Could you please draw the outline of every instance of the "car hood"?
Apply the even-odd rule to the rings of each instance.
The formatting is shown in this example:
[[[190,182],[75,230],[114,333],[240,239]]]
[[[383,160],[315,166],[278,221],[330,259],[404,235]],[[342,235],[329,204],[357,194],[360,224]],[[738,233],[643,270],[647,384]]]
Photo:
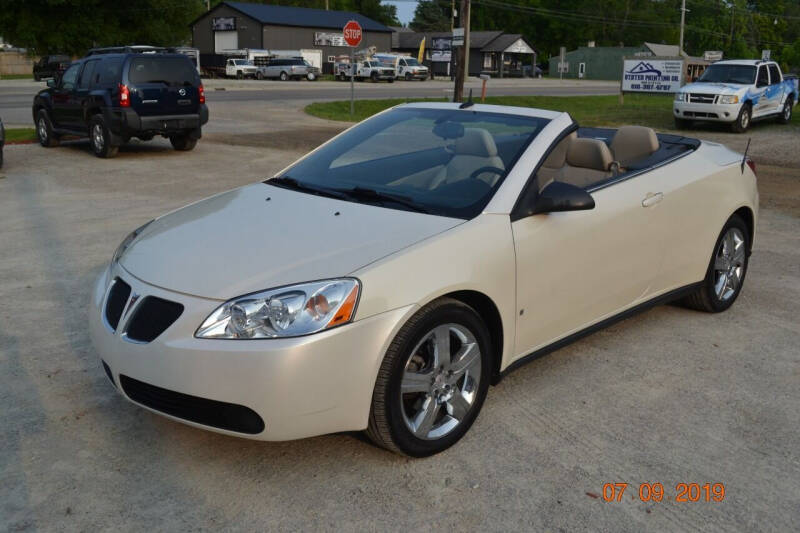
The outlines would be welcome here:
[[[180,209],[155,220],[145,228],[121,258],[120,263],[129,272],[143,281],[166,289],[202,297],[225,300],[247,293],[299,282],[345,276],[374,261],[460,224],[464,220],[362,204],[307,194],[258,183],[215,196]]]
[[[685,85],[681,88],[681,92],[714,94],[729,95],[738,94],[746,91],[749,85],[734,84],[726,83],[693,83]]]

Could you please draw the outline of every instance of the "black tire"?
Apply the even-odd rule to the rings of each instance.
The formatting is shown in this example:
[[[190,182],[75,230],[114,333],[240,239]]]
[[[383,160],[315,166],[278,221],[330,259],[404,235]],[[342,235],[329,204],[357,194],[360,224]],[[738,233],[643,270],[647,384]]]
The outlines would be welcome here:
[[[405,72],[405,81],[412,81],[413,79],[413,78],[412,74],[407,72],[406,74]]]
[[[306,79],[309,81],[314,81],[317,79],[317,75],[315,73],[311,73],[311,72],[306,75]]]
[[[0,145],[0,168],[2,168],[3,164],[3,145]]]
[[[177,135],[170,136],[170,141],[174,149],[178,151],[190,151],[194,149],[197,143],[197,139],[191,137],[187,134],[183,134]]]
[[[91,117],[89,124],[89,133],[90,145],[94,154],[98,157],[103,158],[112,158],[116,156],[118,151],[118,146],[112,145],[112,137],[102,115],[98,114]]]
[[[791,122],[793,107],[793,100],[791,96],[787,98],[781,113],[778,118],[778,122],[782,124],[787,124]]]
[[[376,72],[372,72],[370,76],[370,78],[373,83],[376,83],[380,80],[378,80],[378,75]]]
[[[675,117],[674,121],[676,129],[681,130],[688,129],[691,127],[692,121],[690,120]]]
[[[244,75],[242,71],[237,71],[236,76],[237,79],[242,80],[244,77]]]
[[[749,261],[751,237],[746,224],[739,215],[732,215],[725,224],[714,246],[705,278],[702,282],[702,286],[683,300],[684,305],[697,310],[714,313],[725,311],[734,303],[738,296],[744,283]],[[730,294],[725,295],[723,286],[723,299],[719,296],[716,287],[720,280],[717,265],[718,256],[725,251],[723,241],[730,231],[738,231],[742,238],[741,273],[737,277],[738,281]],[[735,261],[730,261],[731,267],[735,266]],[[720,258],[724,263],[719,266],[724,266],[725,258]],[[729,286],[726,281],[725,287]]]
[[[264,76],[262,72],[260,71],[258,72],[257,72],[255,77],[256,77],[257,80],[263,80],[264,78]]]
[[[743,133],[747,131],[751,124],[752,120],[752,108],[750,104],[744,104],[741,108],[740,112],[735,122],[731,126],[731,130],[735,133]]]
[[[37,121],[36,125],[37,135],[40,144],[44,147],[55,147],[59,145],[59,139],[58,135],[54,133],[52,123],[48,114],[44,109],[40,109],[37,115]]]
[[[394,83],[395,79],[396,78],[389,78],[388,81],[388,83]]]
[[[279,76],[280,80],[283,81],[287,81],[289,80],[289,76],[286,72],[282,71]]]
[[[385,355],[378,374],[373,395],[368,427],[366,433],[375,444],[397,453],[414,457],[422,457],[439,453],[456,443],[468,430],[478,415],[487,394],[491,372],[491,346],[489,332],[478,314],[470,307],[454,299],[442,298],[426,306],[409,319],[394,338]],[[473,402],[466,409],[460,422],[440,437],[431,439],[423,439],[416,436],[408,426],[404,414],[408,401],[415,402],[434,401],[431,392],[420,392],[402,395],[401,384],[407,364],[420,359],[419,351],[411,353],[436,327],[446,324],[465,328],[473,336],[480,351],[480,370],[477,388],[472,388]],[[434,416],[443,424],[447,408],[439,404]],[[466,382],[465,374],[451,384],[457,392]],[[438,376],[435,381],[431,378],[431,388],[436,383],[449,389],[450,385],[444,385]],[[435,367],[430,371],[432,377],[438,373]]]

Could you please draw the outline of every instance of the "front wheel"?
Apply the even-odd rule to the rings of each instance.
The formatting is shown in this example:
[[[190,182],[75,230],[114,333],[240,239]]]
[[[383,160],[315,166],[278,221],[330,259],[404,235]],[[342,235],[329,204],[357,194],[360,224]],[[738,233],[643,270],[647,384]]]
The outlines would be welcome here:
[[[750,105],[746,104],[742,106],[742,107],[736,121],[732,124],[731,128],[734,133],[742,133],[746,132],[749,127],[751,123],[752,115],[752,111]]]
[[[316,79],[316,75],[317,74],[309,72],[306,77],[308,81],[315,81]]]
[[[717,239],[707,272],[706,276],[701,285],[694,293],[689,295],[684,301],[687,306],[699,310],[709,312],[720,312],[729,308],[737,298],[741,290],[747,270],[751,236],[743,219],[737,215],[733,215],[726,223]]]
[[[405,76],[405,80],[408,81],[412,81],[413,77],[411,73],[406,73]]]
[[[441,452],[456,443],[468,430],[478,415],[488,390],[491,367],[491,346],[488,330],[478,314],[470,307],[456,300],[443,298],[425,307],[412,317],[399,332],[388,349],[381,365],[374,390],[367,434],[376,444],[397,453],[415,457],[422,457]]]
[[[177,135],[170,136],[170,141],[174,149],[178,151],[190,151],[194,149],[197,143],[197,139],[191,138],[189,135],[183,134]]]
[[[786,101],[784,105],[783,109],[779,117],[778,121],[783,124],[787,124],[791,122],[793,106],[793,100],[790,96]]]
[[[263,80],[264,78],[264,77],[263,73],[259,71],[259,72],[256,73],[256,79],[259,80]]]
[[[42,147],[53,147],[58,146],[59,140],[56,134],[54,133],[52,123],[47,112],[43,109],[38,111],[37,120],[37,137]]]
[[[378,76],[379,75],[375,72],[373,72],[370,76],[370,78],[373,83],[377,83],[379,81]]]
[[[90,143],[94,154],[98,157],[103,158],[113,158],[117,153],[119,147],[111,145],[111,134],[101,114],[92,117],[89,125]]]
[[[289,77],[287,73],[285,72],[281,72],[279,77],[281,81],[288,81]]]

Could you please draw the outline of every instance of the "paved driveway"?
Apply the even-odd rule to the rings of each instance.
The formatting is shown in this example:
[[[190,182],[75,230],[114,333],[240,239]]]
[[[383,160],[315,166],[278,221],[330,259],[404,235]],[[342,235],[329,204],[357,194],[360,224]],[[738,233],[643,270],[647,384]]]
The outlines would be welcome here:
[[[35,145],[9,146],[0,180],[0,510],[0,530],[187,530],[191,529],[454,530],[733,531],[800,530],[800,321],[800,156],[790,152],[775,166],[759,166],[763,210],[756,247],[743,293],[734,308],[722,315],[708,315],[668,305],[655,308],[527,365],[491,389],[482,414],[459,446],[425,460],[406,460],[374,447],[357,434],[341,434],[285,443],[259,443],[218,435],[175,423],[127,403],[109,385],[88,338],[86,324],[90,285],[127,232],[156,215],[206,196],[271,175],[315,142],[234,144],[221,125],[188,154],[173,152],[166,141],[130,144],[113,161],[91,157],[85,142],[48,150]],[[677,483],[724,483],[727,494],[723,503],[675,503]],[[642,482],[662,482],[668,495],[661,503],[643,503],[635,497]],[[607,503],[601,498],[604,483],[629,482],[623,502]],[[322,137],[330,122],[302,123]],[[290,129],[292,117],[288,111],[280,123]]]

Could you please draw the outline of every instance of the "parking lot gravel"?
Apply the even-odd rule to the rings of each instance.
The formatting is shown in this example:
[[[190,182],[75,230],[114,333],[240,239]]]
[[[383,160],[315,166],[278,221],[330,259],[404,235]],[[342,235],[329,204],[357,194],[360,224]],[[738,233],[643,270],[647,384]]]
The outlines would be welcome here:
[[[91,284],[127,232],[153,217],[196,200],[271,175],[335,131],[329,123],[264,105],[253,110],[231,104],[211,110],[220,118],[192,153],[173,152],[166,140],[129,144],[115,160],[97,160],[80,140],[52,150],[35,145],[7,146],[0,180],[0,456],[0,531],[169,530],[379,530],[796,531],[800,529],[800,320],[800,160],[796,131],[767,127],[753,129],[751,151],[757,161],[762,212],[750,268],[740,300],[726,313],[711,316],[672,305],[656,307],[520,368],[491,390],[479,419],[461,443],[442,454],[422,460],[404,459],[374,447],[359,434],[340,434],[284,443],[253,442],[198,430],[155,415],[124,401],[109,385],[87,336],[87,306]],[[726,491],[724,502],[675,502],[677,483],[723,483]],[[665,496],[662,502],[640,502],[638,488],[643,482],[664,484]],[[720,140],[742,150],[747,137],[712,131],[692,131],[692,135]],[[621,502],[604,502],[603,484],[624,481],[630,484]],[[280,131],[295,131],[294,142],[275,143]],[[268,220],[276,228],[292,220]],[[255,134],[252,142],[243,141],[242,132]]]

